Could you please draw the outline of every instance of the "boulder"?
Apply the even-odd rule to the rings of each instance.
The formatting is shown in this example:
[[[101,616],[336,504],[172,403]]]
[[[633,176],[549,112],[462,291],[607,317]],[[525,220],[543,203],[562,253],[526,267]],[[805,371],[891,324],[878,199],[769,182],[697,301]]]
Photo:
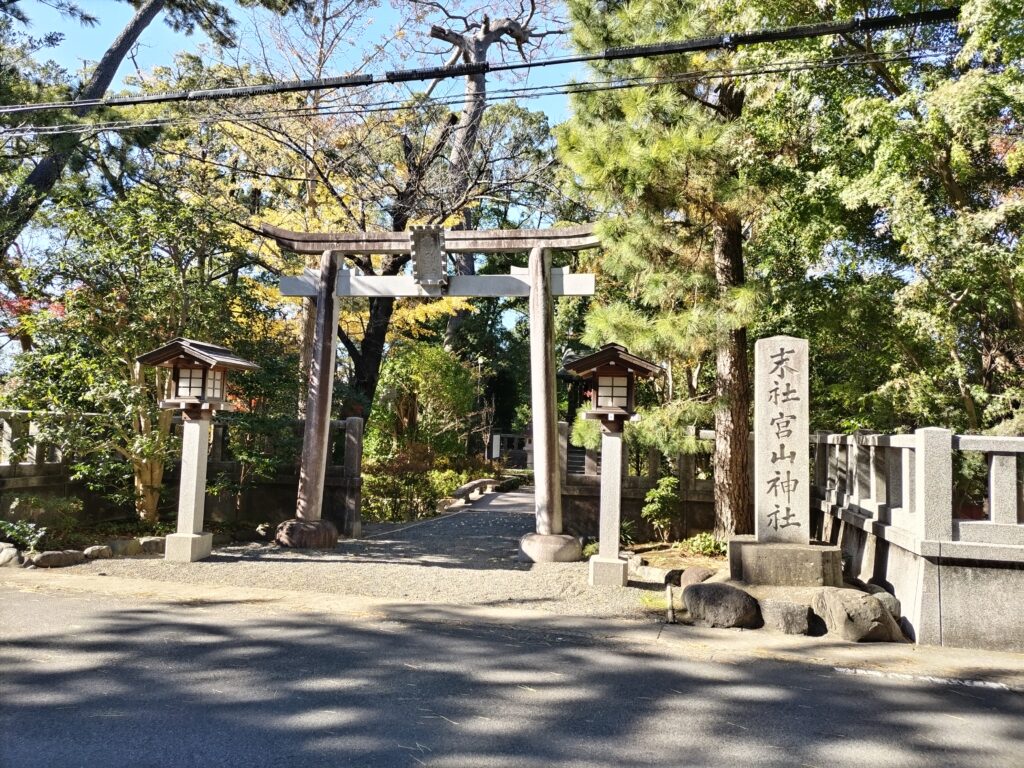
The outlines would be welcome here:
[[[134,538],[115,538],[106,542],[115,557],[127,557],[139,555],[143,553],[142,545],[138,539]]]
[[[824,587],[813,598],[812,611],[824,621],[828,632],[854,642],[905,642],[905,638],[896,622],[883,604],[872,595],[853,589]]]
[[[10,542],[0,541],[0,550],[8,549],[12,548],[16,548],[16,545]]]
[[[786,634],[799,635],[808,634],[809,626],[810,608],[805,605],[784,600],[763,598],[758,601],[765,629]]]
[[[20,566],[22,558],[20,553],[13,545],[7,546],[9,547],[0,548],[0,567],[16,567]]]
[[[902,615],[901,610],[901,603],[895,596],[883,588],[877,585],[868,583],[864,587],[866,591],[882,603],[886,608],[894,619],[898,623]]]
[[[701,583],[687,586],[683,591],[683,600],[692,621],[699,626],[756,628],[762,625],[758,602],[748,594],[742,590],[727,584],[715,583]]]
[[[233,540],[231,535],[225,532],[221,532],[212,534],[212,547],[222,547],[231,545]]]
[[[331,549],[336,547],[339,536],[336,526],[328,520],[312,520],[292,519],[283,522],[278,526],[275,537],[275,542],[282,547],[298,548]]]
[[[160,536],[147,536],[139,538],[139,542],[142,547],[143,554],[164,554],[165,548],[165,538]]]
[[[35,554],[32,558],[32,564],[40,568],[50,568],[65,567],[79,564],[85,562],[86,558],[83,552],[75,550],[64,550],[62,551],[47,551]]]
[[[703,567],[696,566],[685,569],[681,574],[680,579],[677,583],[680,586],[685,587],[694,584],[698,584],[703,582],[715,575],[716,571]]]
[[[90,546],[84,550],[84,554],[87,559],[107,559],[113,557],[112,549],[108,546],[104,545],[98,545],[94,546]]]

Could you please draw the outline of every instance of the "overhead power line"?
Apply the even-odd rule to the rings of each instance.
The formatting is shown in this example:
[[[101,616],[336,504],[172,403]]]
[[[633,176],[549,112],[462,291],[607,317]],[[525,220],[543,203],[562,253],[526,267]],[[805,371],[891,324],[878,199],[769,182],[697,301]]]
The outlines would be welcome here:
[[[750,31],[644,45],[609,48],[600,52],[513,63],[490,64],[482,63],[390,71],[380,75],[364,74],[253,85],[182,91],[145,95],[64,102],[10,105],[0,107],[0,114],[32,113],[73,108],[80,110],[104,107],[132,106],[146,104],[246,98],[283,93],[364,87],[376,84],[449,79],[490,72],[509,71],[587,62],[648,58],[716,50],[730,50],[744,46],[845,34],[949,23],[958,20],[960,6],[950,8],[782,28],[770,30]]]
[[[879,63],[911,62],[950,56],[952,51],[904,51],[885,53],[855,53],[823,59],[782,61],[776,64],[744,68],[699,70],[659,76],[640,76],[600,81],[588,81],[536,86],[515,87],[489,91],[487,98],[490,102],[537,98],[546,96],[604,92],[632,88],[697,82],[714,78],[741,78]],[[407,100],[392,99],[364,104],[328,108],[307,106],[234,112],[223,110],[213,113],[156,117],[147,119],[110,121],[101,123],[74,123],[36,127],[26,126],[0,131],[0,135],[10,138],[71,134],[90,134],[108,131],[114,132],[200,123],[228,122],[242,124],[278,119],[339,116],[364,116],[372,114],[412,111],[428,106],[452,106],[463,102],[461,94],[432,99],[426,103],[411,103]]]

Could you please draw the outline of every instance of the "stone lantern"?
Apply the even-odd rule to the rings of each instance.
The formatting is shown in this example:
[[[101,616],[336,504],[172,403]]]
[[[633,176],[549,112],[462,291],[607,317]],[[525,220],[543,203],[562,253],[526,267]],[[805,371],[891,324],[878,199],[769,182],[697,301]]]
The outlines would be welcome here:
[[[658,365],[630,354],[622,345],[608,344],[596,352],[566,363],[564,368],[577,375],[591,386],[591,407],[584,417],[601,420],[602,431],[599,553],[590,559],[589,584],[626,586],[628,578],[628,565],[619,556],[619,539],[621,514],[622,432],[625,422],[635,419],[635,387],[637,378],[645,378],[663,371]]]
[[[176,338],[159,348],[137,357],[140,364],[172,369],[173,392],[170,398],[159,403],[162,409],[181,410],[183,422],[182,458],[177,531],[166,538],[165,559],[190,563],[207,557],[212,550],[212,534],[203,532],[207,458],[210,422],[215,411],[231,411],[233,407],[226,399],[227,372],[234,370],[256,370],[259,366],[220,346],[183,338]]]

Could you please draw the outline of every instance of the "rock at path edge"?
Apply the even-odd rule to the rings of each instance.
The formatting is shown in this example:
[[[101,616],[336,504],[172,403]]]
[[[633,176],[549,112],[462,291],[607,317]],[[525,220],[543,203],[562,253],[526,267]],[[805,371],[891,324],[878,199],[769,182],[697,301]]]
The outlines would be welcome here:
[[[139,539],[144,554],[164,554],[165,550],[165,538],[161,536],[146,536]]]
[[[89,546],[84,550],[84,554],[87,559],[108,559],[113,557],[112,549],[108,546],[104,545]]]
[[[901,603],[895,596],[883,588],[877,585],[869,583],[865,585],[865,591],[874,596],[887,609],[894,620],[898,623],[902,615]]]
[[[812,603],[812,611],[824,621],[829,633],[835,634],[853,642],[906,642],[904,635],[886,607],[872,595],[853,589],[825,587],[816,594]]]
[[[283,522],[278,526],[275,537],[275,542],[282,547],[317,549],[335,549],[339,536],[336,526],[328,520],[313,520],[291,519]]]
[[[76,550],[64,550],[62,551],[46,551],[34,555],[31,559],[32,564],[40,568],[49,568],[66,567],[76,565],[85,562],[86,558],[83,552]]]
[[[129,538],[113,538],[106,542],[115,557],[127,557],[143,554],[143,547],[138,538],[131,537]]]
[[[727,584],[713,583],[701,583],[687,586],[683,591],[683,600],[692,621],[699,626],[729,628],[733,627],[754,629],[763,625],[757,600],[742,590]]]
[[[0,549],[0,567],[19,567],[22,561],[21,553],[12,545]]]

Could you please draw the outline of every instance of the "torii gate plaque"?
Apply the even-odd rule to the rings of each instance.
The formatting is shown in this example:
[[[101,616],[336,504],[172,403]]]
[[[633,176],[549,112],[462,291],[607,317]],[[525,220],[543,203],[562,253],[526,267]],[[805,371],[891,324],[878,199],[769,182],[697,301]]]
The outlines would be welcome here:
[[[338,297],[480,297],[529,296],[531,371],[535,489],[536,533],[526,535],[520,542],[521,555],[532,561],[572,561],[582,557],[577,539],[562,534],[560,479],[558,456],[553,333],[553,295],[594,295],[595,276],[551,268],[551,250],[582,250],[600,246],[591,225],[541,230],[503,230],[469,231],[417,227],[408,232],[354,233],[297,233],[264,224],[261,230],[283,249],[303,254],[322,254],[319,275],[310,270],[299,276],[282,278],[280,285],[283,295],[316,297],[317,311],[296,515],[303,520],[319,520],[321,515],[338,322]],[[447,275],[445,253],[490,253],[530,251],[529,268],[513,268],[511,275]],[[338,264],[340,255],[409,254],[413,261],[413,275],[390,276],[363,275]]]

